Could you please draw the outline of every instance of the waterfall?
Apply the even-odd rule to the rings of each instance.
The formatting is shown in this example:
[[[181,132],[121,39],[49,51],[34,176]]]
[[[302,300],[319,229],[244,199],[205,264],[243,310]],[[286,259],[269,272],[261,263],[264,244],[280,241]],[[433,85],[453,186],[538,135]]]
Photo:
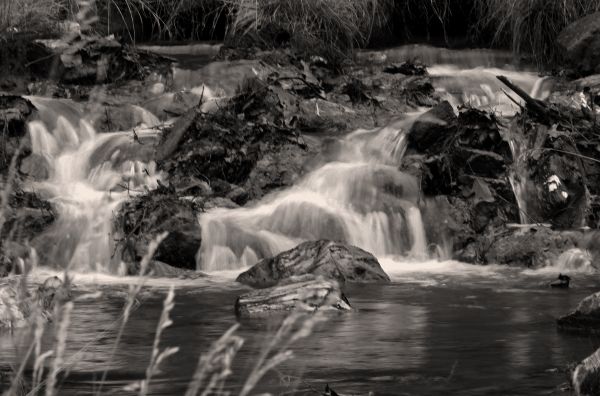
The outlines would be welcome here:
[[[156,165],[151,159],[151,142],[157,133],[152,130],[137,130],[140,141],[145,142],[145,147],[134,141],[132,132],[120,132],[97,134],[78,105],[70,101],[28,97],[38,110],[39,120],[31,121],[28,125],[33,154],[46,159],[49,176],[47,180],[31,182],[28,188],[52,202],[57,211],[58,219],[51,229],[34,242],[48,265],[80,271],[116,272],[119,262],[113,259],[114,242],[112,238],[112,225],[113,217],[119,207],[130,195],[148,188],[154,188],[160,175],[156,170]],[[147,114],[144,119],[148,122],[155,122],[155,118]]]
[[[242,268],[253,264],[258,260],[291,248],[306,240],[324,239],[339,240],[358,246],[379,256],[406,254],[421,258],[425,256],[427,244],[420,212],[417,206],[419,191],[418,182],[414,177],[398,170],[406,147],[406,134],[419,112],[395,121],[379,129],[355,131],[342,140],[342,149],[334,160],[323,165],[308,174],[295,186],[267,197],[253,207],[233,209],[216,209],[200,216],[203,243],[198,258],[199,269],[210,271]]]

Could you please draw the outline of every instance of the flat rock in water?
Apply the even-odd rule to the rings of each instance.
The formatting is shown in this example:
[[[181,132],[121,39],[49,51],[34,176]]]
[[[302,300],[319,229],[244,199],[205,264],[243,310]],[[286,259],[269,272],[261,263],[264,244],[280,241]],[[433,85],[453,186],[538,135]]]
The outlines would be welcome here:
[[[557,323],[559,330],[588,334],[600,334],[600,291],[587,297],[582,300],[574,311],[558,319]]]
[[[582,361],[573,371],[571,379],[575,395],[580,396],[594,396],[600,394],[600,348],[591,355]]]
[[[290,250],[281,253],[277,256],[262,260],[247,271],[238,276],[237,281],[258,288],[264,288],[272,286],[284,279],[297,275],[311,274],[323,276],[330,279],[335,279],[341,283],[348,282],[364,283],[371,282],[390,282],[389,278],[373,255],[357,247],[338,242],[326,240],[305,242]]]
[[[328,310],[347,311],[352,309],[347,299],[341,292],[338,282],[320,277],[315,277],[311,275],[304,275],[287,279],[276,286],[265,289],[256,290],[238,297],[235,306],[236,314],[240,316],[259,316],[268,314],[295,310],[312,312],[318,310]]]

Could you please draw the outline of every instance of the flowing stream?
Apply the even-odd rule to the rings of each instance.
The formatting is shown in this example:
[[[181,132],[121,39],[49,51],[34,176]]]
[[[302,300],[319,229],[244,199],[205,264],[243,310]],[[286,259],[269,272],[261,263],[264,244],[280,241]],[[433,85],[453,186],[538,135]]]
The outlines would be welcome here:
[[[350,286],[346,292],[357,312],[334,316],[315,329],[314,334],[294,347],[295,358],[269,373],[255,392],[314,394],[314,389],[323,390],[327,382],[340,393],[390,395],[557,395],[565,364],[582,359],[599,344],[598,340],[556,333],[555,318],[571,310],[581,298],[597,290],[599,283],[584,275],[590,268],[569,267],[575,281],[572,290],[558,291],[546,287],[561,267],[530,271],[489,266],[475,266],[429,257],[429,244],[419,206],[421,199],[417,180],[399,169],[406,147],[406,134],[419,112],[402,115],[376,130],[357,130],[339,138],[340,149],[293,186],[240,209],[214,209],[200,216],[203,244],[198,256],[198,268],[213,274],[207,279],[151,279],[125,329],[121,343],[111,360],[117,325],[122,311],[124,290],[137,279],[120,276],[119,262],[113,258],[112,219],[115,211],[130,196],[155,187],[162,176],[153,161],[151,149],[157,131],[143,127],[136,129],[141,145],[130,130],[103,134],[95,132],[81,107],[70,101],[30,98],[40,110],[40,119],[28,125],[34,152],[50,173],[48,179],[32,183],[29,187],[49,198],[58,209],[58,222],[37,242],[49,267],[73,269],[75,296],[102,290],[101,299],[77,301],[72,315],[66,351],[67,375],[61,383],[61,395],[93,394],[104,369],[110,371],[103,390],[126,395],[122,387],[144,377],[167,285],[177,286],[173,326],[165,330],[160,347],[180,346],[151,384],[150,395],[184,394],[199,356],[237,320],[232,309],[237,296],[248,289],[232,281],[234,276],[260,259],[296,246],[300,241],[323,238],[344,240],[376,254],[393,283],[381,286]],[[456,106],[466,103],[510,115],[517,107],[504,95],[495,75],[505,74],[538,98],[547,95],[551,81],[509,65],[508,56],[487,51],[462,53],[427,48],[392,50],[366,56],[370,59],[400,60],[416,51],[432,64],[433,85]],[[242,320],[240,333],[247,341],[233,362],[233,373],[225,390],[238,393],[264,345],[272,338],[281,318]],[[0,361],[17,363],[32,341],[28,333],[0,333]],[[201,81],[206,69],[181,70],[182,84]],[[525,205],[526,196],[516,177],[513,184],[519,205]],[[139,108],[147,128],[159,122],[151,113]],[[54,330],[44,334],[44,350],[53,344]],[[40,281],[53,272],[43,268],[33,279]],[[226,92],[231,87],[209,87]]]

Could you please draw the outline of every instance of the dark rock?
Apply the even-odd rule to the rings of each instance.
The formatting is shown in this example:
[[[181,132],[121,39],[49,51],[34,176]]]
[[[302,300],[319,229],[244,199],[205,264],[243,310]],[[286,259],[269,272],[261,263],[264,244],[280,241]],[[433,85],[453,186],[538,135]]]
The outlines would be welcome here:
[[[534,268],[538,268],[554,264],[563,252],[577,246],[580,234],[576,232],[560,231],[555,231],[543,226],[529,226],[510,229],[498,232],[488,237],[484,236],[480,246],[480,250],[486,263],[495,264],[503,264]]]
[[[405,62],[398,64],[391,64],[384,67],[383,72],[391,74],[400,74],[416,76],[422,76],[428,74],[426,66],[420,63],[416,62]]]
[[[137,197],[123,205],[115,220],[115,227],[123,237],[121,249],[122,257],[125,262],[134,263],[140,260],[145,255],[148,244],[155,236],[164,232],[168,232],[167,237],[161,242],[153,258],[175,267],[192,270],[196,270],[196,256],[201,244],[201,229],[197,219],[198,211],[193,202],[178,199],[176,195],[162,194],[154,192],[143,196]]]
[[[582,300],[574,311],[558,319],[557,324],[559,329],[564,331],[596,335],[600,334],[600,291],[587,297]]]
[[[359,248],[341,243],[324,240],[305,242],[290,250],[281,253],[274,257],[262,260],[251,268],[238,276],[237,281],[258,288],[270,287],[282,280],[297,275],[310,274],[321,275],[327,278],[337,280],[342,283],[347,282],[363,283],[368,282],[390,282],[389,277],[383,270],[375,257],[369,253]]]
[[[449,102],[444,101],[419,117],[414,123],[409,133],[409,144],[418,150],[425,151],[447,139],[447,134],[449,130],[449,126],[456,120],[456,116],[452,107]]]
[[[291,311],[304,311],[313,312],[319,310],[349,311],[351,308],[346,297],[342,294],[337,281],[311,275],[301,275],[288,278],[273,287],[252,291],[237,298],[235,305],[235,311],[238,316],[252,316],[267,315],[273,313]]]
[[[567,57],[578,70],[583,73],[587,73],[600,72],[600,13],[595,13],[586,16],[574,22],[565,28],[560,34],[558,38],[558,43],[566,53]]]
[[[565,289],[569,288],[571,278],[567,275],[563,275],[561,272],[556,280],[550,283],[550,287],[554,288],[558,288]]]
[[[575,396],[594,396],[600,394],[600,348],[591,355],[585,359],[576,367],[571,376],[571,380]]]

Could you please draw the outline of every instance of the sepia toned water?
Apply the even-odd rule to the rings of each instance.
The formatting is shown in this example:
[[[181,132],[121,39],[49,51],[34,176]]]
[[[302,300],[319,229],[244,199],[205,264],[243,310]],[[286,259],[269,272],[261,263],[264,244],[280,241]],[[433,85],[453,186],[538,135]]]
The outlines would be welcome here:
[[[322,391],[327,384],[342,394],[411,395],[561,395],[557,387],[567,380],[563,370],[570,363],[579,361],[600,345],[600,339],[557,333],[554,319],[574,308],[580,299],[597,290],[599,284],[592,282],[587,274],[574,275],[574,287],[570,290],[554,290],[545,285],[555,277],[552,272],[524,272],[493,267],[475,267],[452,262],[429,262],[421,264],[386,261],[384,265],[394,281],[387,285],[355,285],[346,288],[346,293],[356,312],[328,315],[328,320],[318,326],[311,336],[292,346],[294,358],[268,373],[253,394],[316,394],[314,389]],[[122,388],[133,381],[143,379],[150,358],[153,340],[169,280],[154,280],[142,294],[140,306],[132,314],[114,358],[109,361],[123,304],[124,279],[93,275],[75,277],[77,294],[100,289],[105,293],[97,300],[76,303],[69,328],[66,356],[68,373],[60,385],[60,395],[94,394],[104,370],[110,370],[102,393],[127,394]],[[179,352],[168,359],[150,387],[150,395],[182,395],[190,380],[199,356],[237,321],[233,308],[237,296],[248,289],[218,275],[214,280],[174,281],[177,287],[172,326],[164,331],[160,347],[180,346]],[[226,390],[238,394],[262,350],[272,338],[282,319],[275,317],[268,319],[243,319],[238,334],[246,340],[233,363]],[[0,332],[0,357],[3,362],[17,362],[29,345],[30,335],[24,330],[13,334]],[[44,349],[52,346],[53,329],[50,324],[44,337]]]
[[[356,312],[330,315],[310,336],[293,345],[294,358],[268,372],[253,393],[318,395],[328,384],[340,394],[411,395],[561,395],[558,387],[566,381],[564,367],[585,357],[600,345],[599,339],[557,333],[555,319],[573,309],[582,298],[598,290],[600,280],[592,267],[575,268],[560,262],[549,268],[531,271],[431,260],[428,256],[428,242],[417,201],[418,187],[414,178],[398,170],[405,149],[406,133],[419,112],[400,116],[381,129],[353,131],[340,138],[340,152],[292,186],[246,208],[210,211],[199,218],[204,233],[198,268],[211,272],[210,278],[149,280],[116,348],[115,343],[128,285],[137,282],[136,278],[120,277],[111,253],[111,214],[135,191],[155,187],[161,176],[148,152],[140,152],[130,132],[99,134],[93,131],[73,102],[30,98],[41,110],[41,119],[29,126],[34,151],[49,164],[49,179],[31,184],[57,206],[59,219],[40,250],[55,271],[68,267],[73,272],[75,297],[100,290],[98,298],[75,302],[67,337],[66,368],[59,384],[59,395],[97,395],[104,371],[108,374],[101,393],[126,394],[126,385],[144,378],[152,351],[152,344],[168,286],[174,285],[176,294],[172,326],[164,331],[160,346],[181,348],[166,361],[150,385],[150,395],[179,395],[185,392],[199,357],[231,326],[240,322],[238,333],[246,341],[234,360],[224,393],[238,394],[260,355],[277,330],[282,317],[237,320],[233,309],[237,296],[249,290],[234,281],[236,275],[255,261],[292,247],[304,240],[320,238],[342,239],[375,253],[393,282],[386,285],[347,285],[345,292]],[[503,95],[495,74],[506,74],[538,98],[547,94],[549,81],[532,72],[515,70],[505,55],[487,51],[458,53],[428,48],[386,51],[389,62],[419,53],[434,65],[430,69],[436,88],[456,106],[466,104],[509,114],[515,111],[515,105]],[[32,339],[28,329],[0,332],[0,370],[19,366]],[[222,66],[178,71],[181,85],[197,86],[209,74],[219,82]],[[571,290],[553,290],[546,285],[562,271],[568,269],[574,284]],[[56,333],[51,323],[46,328],[43,351],[52,347]],[[34,274],[34,284],[55,273],[44,267]],[[139,130],[140,138],[152,143],[157,132]],[[157,121],[142,108],[148,127]],[[388,185],[400,186],[392,197]],[[236,73],[244,74],[244,65],[236,65]]]

